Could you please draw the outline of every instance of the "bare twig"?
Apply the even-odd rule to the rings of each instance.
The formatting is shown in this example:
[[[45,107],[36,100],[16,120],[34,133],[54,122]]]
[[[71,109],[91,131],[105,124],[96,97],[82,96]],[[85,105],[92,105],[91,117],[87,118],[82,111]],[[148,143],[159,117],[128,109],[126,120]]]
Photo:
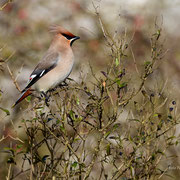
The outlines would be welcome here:
[[[8,0],[7,2],[0,7],[0,11],[2,11],[8,4],[12,2],[12,0]]]
[[[21,92],[21,90],[16,80],[16,78],[14,78],[14,76],[8,65],[7,64],[7,68],[11,77],[11,79],[12,79],[15,86],[18,91]]]

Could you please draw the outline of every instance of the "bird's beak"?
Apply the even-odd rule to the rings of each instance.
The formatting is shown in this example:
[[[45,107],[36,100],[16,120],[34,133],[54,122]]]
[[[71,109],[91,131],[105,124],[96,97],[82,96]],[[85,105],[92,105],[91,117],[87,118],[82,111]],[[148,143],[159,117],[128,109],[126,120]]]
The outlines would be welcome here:
[[[73,42],[81,38],[79,36],[75,36],[75,37],[71,39],[70,44],[71,47],[73,43]]]
[[[77,36],[73,39],[76,40],[81,39],[79,38],[81,37]]]

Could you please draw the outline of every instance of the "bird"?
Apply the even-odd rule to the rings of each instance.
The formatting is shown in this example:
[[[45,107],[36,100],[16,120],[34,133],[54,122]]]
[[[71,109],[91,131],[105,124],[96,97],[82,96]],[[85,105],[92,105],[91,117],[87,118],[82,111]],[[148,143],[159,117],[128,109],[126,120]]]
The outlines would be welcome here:
[[[80,37],[73,34],[64,28],[58,25],[53,25],[49,27],[50,31],[50,32],[54,34],[54,36],[49,48],[45,54],[39,62],[30,76],[27,84],[23,90],[21,91],[21,95],[19,99],[16,101],[12,107],[16,106],[19,103],[25,98],[30,95],[35,91],[41,92],[44,94],[48,91],[56,87],[66,80],[66,79],[70,74],[72,70],[74,63],[74,55],[72,50],[72,46],[73,42],[79,39],[80,39]]]

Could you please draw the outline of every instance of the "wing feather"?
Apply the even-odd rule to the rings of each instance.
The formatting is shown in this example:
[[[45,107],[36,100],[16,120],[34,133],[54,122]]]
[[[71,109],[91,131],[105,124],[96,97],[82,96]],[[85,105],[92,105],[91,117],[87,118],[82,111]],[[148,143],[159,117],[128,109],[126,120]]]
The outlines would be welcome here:
[[[51,54],[47,52],[47,54],[46,54],[35,68],[33,72],[32,72],[30,76],[28,85],[26,86],[22,92],[23,92],[30,87],[35,83],[42,77],[50,71],[56,67],[59,59],[59,54],[57,53],[51,53]]]

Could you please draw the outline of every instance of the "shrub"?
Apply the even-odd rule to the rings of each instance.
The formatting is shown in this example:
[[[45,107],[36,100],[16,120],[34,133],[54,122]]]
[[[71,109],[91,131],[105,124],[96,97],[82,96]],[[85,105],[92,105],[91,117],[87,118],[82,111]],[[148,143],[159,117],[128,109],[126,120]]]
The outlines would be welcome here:
[[[165,176],[168,172],[167,165],[163,166],[160,161],[166,157],[168,149],[173,146],[178,144],[178,137],[175,136],[175,129],[179,121],[176,111],[176,101],[172,100],[169,96],[166,90],[166,85],[161,79],[156,81],[153,74],[157,75],[158,67],[161,64],[166,52],[163,49],[161,37],[162,32],[161,28],[156,29],[150,40],[150,56],[143,62],[137,62],[132,51],[132,39],[128,40],[127,34],[116,35],[116,39],[111,36],[106,30],[98,14],[97,13],[105,42],[107,51],[104,58],[109,59],[106,68],[95,73],[93,68],[90,64],[90,73],[94,80],[89,81],[83,77],[77,82],[69,78],[68,86],[62,85],[53,91],[49,92],[49,103],[42,97],[34,97],[33,100],[29,99],[29,107],[21,113],[32,115],[21,120],[19,127],[25,131],[25,136],[12,148],[4,149],[9,152],[8,162],[9,168],[7,179],[12,179],[21,178],[32,179],[36,178],[41,179],[129,179],[157,179]],[[136,70],[135,72],[130,71],[127,59],[130,59]],[[154,85],[158,82],[158,86]]]

